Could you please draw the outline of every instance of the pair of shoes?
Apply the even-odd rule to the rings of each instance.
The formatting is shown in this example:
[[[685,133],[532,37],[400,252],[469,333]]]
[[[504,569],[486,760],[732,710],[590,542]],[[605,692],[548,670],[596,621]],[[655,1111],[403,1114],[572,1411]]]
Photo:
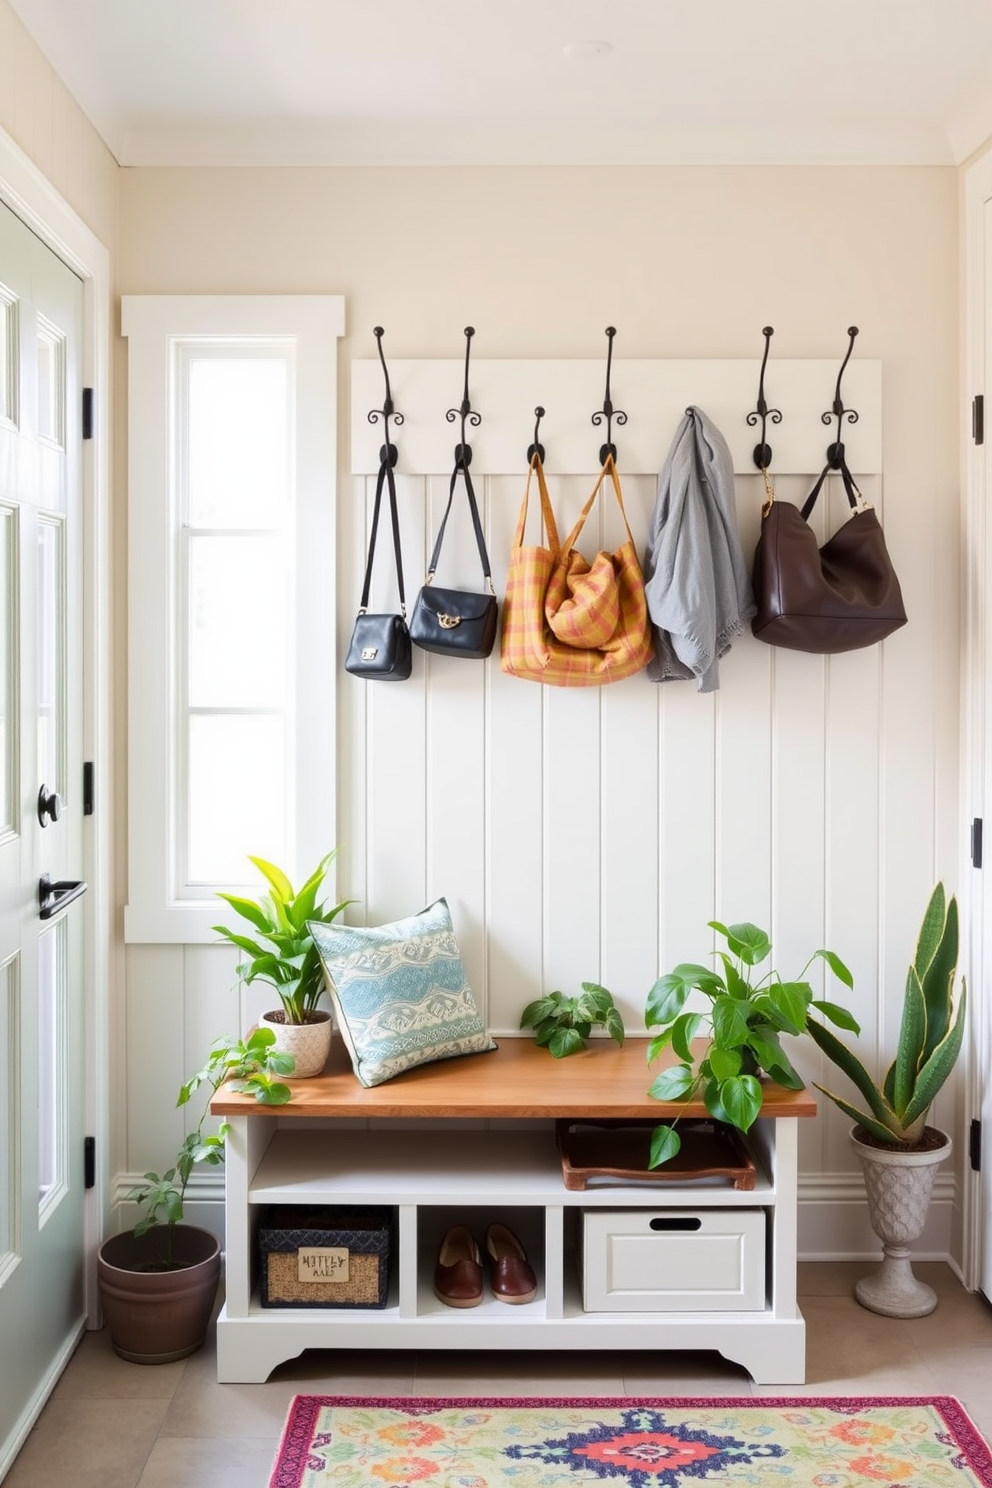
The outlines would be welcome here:
[[[457,1225],[446,1233],[439,1248],[434,1277],[434,1292],[438,1299],[449,1306],[464,1308],[477,1306],[483,1301],[483,1268],[478,1244],[466,1225]],[[487,1229],[485,1243],[486,1253],[491,1265],[491,1286],[496,1300],[511,1304],[526,1304],[536,1296],[537,1281],[521,1242],[507,1226],[493,1222]]]

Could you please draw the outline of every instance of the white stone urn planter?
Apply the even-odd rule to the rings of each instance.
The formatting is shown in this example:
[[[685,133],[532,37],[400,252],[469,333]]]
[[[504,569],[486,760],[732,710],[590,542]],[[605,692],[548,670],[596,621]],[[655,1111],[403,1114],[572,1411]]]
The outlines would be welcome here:
[[[260,1022],[275,1034],[275,1050],[294,1055],[296,1064],[290,1079],[320,1076],[324,1071],[330,1050],[333,1024],[330,1013],[319,1009],[310,1013],[306,1024],[287,1023],[282,1009],[262,1014]]]
[[[884,1148],[858,1140],[859,1127],[853,1127],[849,1138],[863,1170],[871,1225],[883,1243],[883,1262],[877,1273],[856,1283],[855,1298],[867,1309],[890,1317],[913,1318],[927,1315],[937,1307],[937,1296],[933,1289],[915,1277],[910,1261],[911,1247],[923,1231],[937,1169],[950,1154],[953,1142],[945,1133],[936,1133],[943,1138],[943,1145],[927,1151],[905,1151],[896,1147]]]

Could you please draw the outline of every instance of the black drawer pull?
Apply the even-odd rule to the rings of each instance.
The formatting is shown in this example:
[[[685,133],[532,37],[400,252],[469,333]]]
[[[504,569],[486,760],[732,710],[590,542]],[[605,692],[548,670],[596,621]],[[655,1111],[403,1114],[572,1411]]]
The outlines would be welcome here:
[[[657,1216],[650,1220],[649,1225],[652,1230],[666,1232],[691,1232],[698,1231],[701,1227],[701,1219],[697,1216]]]

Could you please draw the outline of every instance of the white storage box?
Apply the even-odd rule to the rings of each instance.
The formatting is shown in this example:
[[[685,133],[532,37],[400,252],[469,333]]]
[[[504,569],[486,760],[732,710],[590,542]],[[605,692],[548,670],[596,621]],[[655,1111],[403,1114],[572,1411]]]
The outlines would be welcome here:
[[[591,1312],[700,1311],[757,1311],[765,1308],[765,1213],[759,1209],[583,1210],[582,1281],[584,1310]]]

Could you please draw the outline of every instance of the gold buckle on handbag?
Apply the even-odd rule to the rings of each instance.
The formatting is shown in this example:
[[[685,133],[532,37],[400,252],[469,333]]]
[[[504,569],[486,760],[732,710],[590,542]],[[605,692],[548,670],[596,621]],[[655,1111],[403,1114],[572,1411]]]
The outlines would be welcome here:
[[[442,613],[438,615],[438,620],[441,627],[448,630],[453,629],[461,623],[461,617]]]

